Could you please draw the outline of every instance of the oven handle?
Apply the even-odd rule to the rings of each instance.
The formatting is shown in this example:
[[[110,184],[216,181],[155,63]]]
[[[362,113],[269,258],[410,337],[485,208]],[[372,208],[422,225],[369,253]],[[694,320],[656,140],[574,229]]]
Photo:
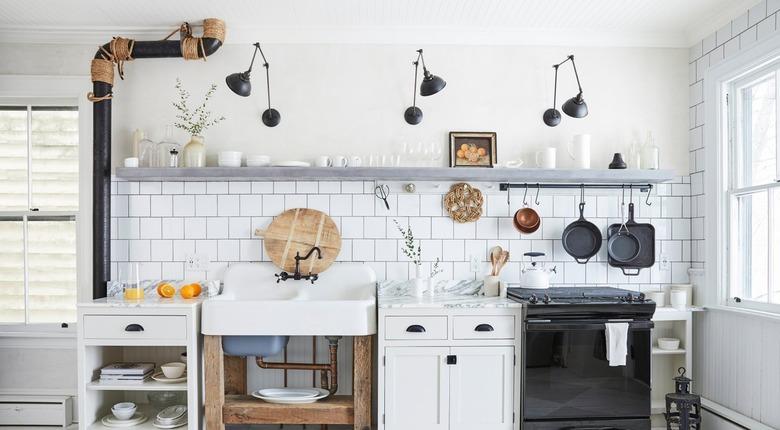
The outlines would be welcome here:
[[[563,331],[586,330],[606,330],[606,324],[611,321],[594,322],[590,321],[571,321],[567,322],[557,321],[549,321],[544,320],[540,321],[526,321],[526,331]],[[613,322],[628,322],[630,330],[648,330],[654,327],[653,321],[635,321],[617,320]]]
[[[619,428],[610,426],[596,426],[598,427],[591,426],[581,427],[577,426],[579,427],[566,427],[561,429],[564,430],[620,430]]]

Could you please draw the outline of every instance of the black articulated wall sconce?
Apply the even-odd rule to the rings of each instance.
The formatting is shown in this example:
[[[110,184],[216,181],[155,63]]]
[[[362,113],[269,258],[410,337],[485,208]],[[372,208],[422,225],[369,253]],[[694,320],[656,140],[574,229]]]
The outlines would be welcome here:
[[[588,115],[588,109],[583,97],[583,93],[576,67],[574,59],[574,55],[569,55],[566,59],[560,63],[553,65],[555,72],[554,97],[552,108],[546,110],[543,115],[543,120],[545,124],[551,127],[557,126],[561,120],[561,113],[556,109],[557,95],[558,68],[567,62],[571,60],[579,90],[578,94],[565,102],[562,107],[563,112],[569,116],[575,118],[582,118]]]
[[[281,119],[280,114],[276,109],[271,108],[270,91],[270,86],[269,65],[258,42],[253,45],[255,47],[248,71],[243,72],[239,72],[231,74],[226,77],[226,83],[231,90],[236,94],[243,97],[248,97],[251,93],[251,85],[250,76],[253,64],[255,60],[258,50],[262,57],[264,62],[263,66],[266,70],[267,95],[268,103],[268,109],[263,112],[262,117],[262,122],[269,127],[273,127],[279,124]]]
[[[429,96],[438,93],[446,86],[446,82],[440,77],[429,72],[425,65],[422,48],[417,50],[418,55],[416,60],[413,63],[415,68],[414,77],[413,105],[405,110],[404,114],[404,118],[407,123],[413,125],[419,124],[422,120],[423,114],[420,108],[416,107],[417,83],[419,63],[422,62],[424,77],[420,87],[420,96]]]

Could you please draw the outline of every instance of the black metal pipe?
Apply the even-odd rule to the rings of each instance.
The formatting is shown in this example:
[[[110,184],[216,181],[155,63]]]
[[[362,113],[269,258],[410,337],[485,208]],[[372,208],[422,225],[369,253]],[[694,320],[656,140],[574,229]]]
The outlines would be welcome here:
[[[107,283],[110,277],[110,225],[111,205],[110,201],[111,161],[111,98],[93,103],[93,112],[93,298],[101,298],[106,296]],[[182,57],[180,40],[163,40],[161,41],[135,41],[132,54],[134,59],[149,58],[163,58]],[[222,42],[215,38],[203,37],[202,41],[203,51],[199,50],[198,55],[211,55],[222,46]],[[112,84],[95,81],[93,85],[94,97],[101,97],[111,94]],[[94,58],[103,58],[103,51],[99,49]],[[102,48],[110,53],[110,44],[106,44]]]
[[[522,188],[545,189],[629,189],[635,189],[644,192],[652,190],[653,186],[652,184],[593,184],[558,183],[500,183],[500,191],[505,191],[510,188]]]

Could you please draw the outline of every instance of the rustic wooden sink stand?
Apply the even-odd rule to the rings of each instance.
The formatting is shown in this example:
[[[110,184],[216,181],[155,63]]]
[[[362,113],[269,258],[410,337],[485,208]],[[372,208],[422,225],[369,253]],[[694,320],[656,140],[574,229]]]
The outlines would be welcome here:
[[[222,349],[221,336],[208,336],[204,337],[205,393],[205,427],[209,430],[224,430],[226,424],[330,424],[353,425],[354,430],[371,430],[372,336],[358,336],[353,338],[353,380],[352,395],[335,395],[311,404],[289,405],[271,404],[247,395],[246,359],[242,357],[225,356]]]

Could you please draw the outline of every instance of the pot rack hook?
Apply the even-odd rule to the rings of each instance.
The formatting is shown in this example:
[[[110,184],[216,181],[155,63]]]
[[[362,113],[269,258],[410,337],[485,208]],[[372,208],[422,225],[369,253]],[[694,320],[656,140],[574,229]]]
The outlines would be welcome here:
[[[528,189],[528,185],[526,182],[523,198],[523,205],[526,206],[527,206],[527,198],[526,200]]]
[[[536,203],[534,204],[538,206],[540,205],[539,196],[541,187],[539,183],[536,184],[537,188],[537,191],[536,196],[534,202]]]
[[[633,203],[633,184],[630,184],[629,187],[630,191],[629,196],[629,203]]]
[[[653,188],[651,184],[648,188],[645,204],[649,206],[650,206],[654,203],[650,202],[650,197]]]
[[[510,206],[510,192],[511,188],[510,184],[507,184],[507,205]]]
[[[584,194],[585,186],[584,184],[580,184],[581,193],[580,198],[581,196],[580,203],[580,204],[584,204]]]

